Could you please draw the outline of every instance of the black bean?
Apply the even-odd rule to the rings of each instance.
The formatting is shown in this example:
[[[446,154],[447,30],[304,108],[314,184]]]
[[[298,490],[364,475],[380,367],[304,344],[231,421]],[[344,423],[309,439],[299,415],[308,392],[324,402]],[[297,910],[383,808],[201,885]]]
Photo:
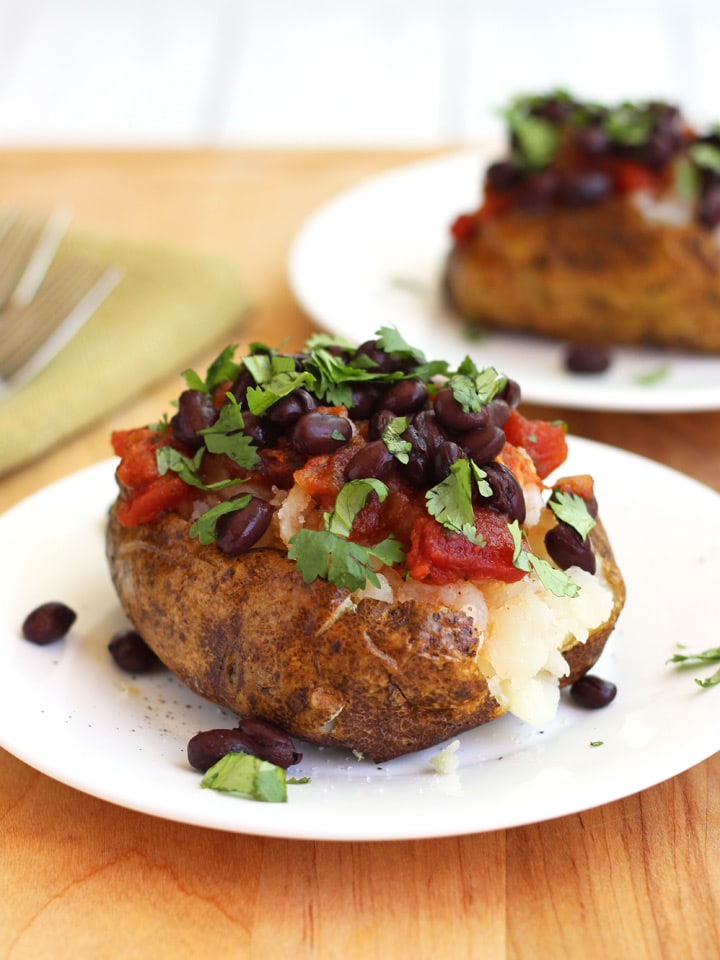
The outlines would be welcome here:
[[[245,400],[249,388],[255,385],[255,379],[247,368],[243,365],[232,385],[230,391],[237,401],[241,403]]]
[[[229,556],[236,556],[249,550],[265,534],[273,515],[273,508],[269,503],[257,497],[251,497],[249,503],[242,509],[222,515],[218,520],[216,526],[216,546],[224,553]],[[245,496],[239,493],[238,497]]]
[[[520,193],[518,200],[519,206],[525,209],[532,209],[543,207],[554,200],[560,190],[561,180],[559,173],[549,168],[527,177]]]
[[[369,420],[375,408],[377,402],[378,390],[375,384],[369,383],[358,383],[352,385],[352,402],[348,409],[348,416],[353,420]]]
[[[495,426],[499,427],[503,427],[509,418],[511,409],[509,404],[502,399],[496,396],[488,405],[490,423]]]
[[[574,373],[582,373],[595,374],[604,372],[609,368],[611,360],[609,350],[602,346],[577,342],[569,344],[566,349],[564,361],[567,370]]]
[[[399,468],[404,479],[414,487],[424,487],[429,477],[431,452],[428,448],[427,439],[412,423],[402,435],[403,439],[411,443],[408,462]]]
[[[39,645],[44,645],[60,639],[66,635],[77,618],[76,612],[62,602],[50,601],[39,606],[29,613],[22,624],[22,633],[25,639]]]
[[[293,742],[289,735],[278,727],[260,718],[242,718],[238,724],[238,729],[255,740],[263,751],[262,758],[285,768],[301,761],[303,755],[295,751]]]
[[[355,357],[363,356],[369,358],[374,361],[375,366],[371,368],[373,373],[390,373],[397,369],[396,360],[393,356],[380,348],[374,340],[369,340],[360,345],[355,352]]]
[[[235,729],[214,729],[200,732],[191,738],[187,746],[187,754],[190,765],[204,772],[225,755],[234,752],[243,752],[275,764],[286,769],[302,760],[302,754],[296,752],[291,738],[280,729],[263,720],[248,718],[240,721]]]
[[[154,652],[136,631],[128,629],[114,634],[108,646],[109,650],[116,665],[127,672],[135,674],[147,673],[159,665],[160,661]]]
[[[577,566],[591,574],[596,572],[596,559],[588,538],[584,540],[572,527],[560,521],[556,526],[552,527],[545,535],[545,546],[552,560],[562,569],[567,569],[572,566]]]
[[[210,396],[198,390],[185,390],[179,397],[177,413],[170,419],[170,428],[175,439],[180,442],[194,449],[199,448],[203,442],[203,437],[198,432],[213,425],[218,417],[218,411],[215,407]]]
[[[445,479],[450,473],[451,467],[458,460],[466,457],[465,451],[456,443],[450,440],[444,440],[435,451],[432,457],[431,465],[432,477],[434,483],[438,483]]]
[[[720,224],[720,184],[715,184],[703,190],[699,198],[697,218],[699,223],[708,228],[713,229]]]
[[[617,693],[617,688],[615,684],[588,673],[571,685],[570,692],[573,699],[578,705],[588,709],[598,709],[606,706],[613,701]]]
[[[428,395],[427,385],[421,380],[413,378],[399,381],[390,386],[382,396],[381,403],[382,408],[392,411],[397,415],[403,415],[421,410],[425,405]]]
[[[463,446],[471,459],[477,464],[482,467],[492,461],[501,452],[506,440],[503,430],[498,427],[491,425],[467,434],[463,439]]]
[[[566,205],[575,207],[591,205],[599,202],[610,195],[612,188],[612,180],[609,174],[602,171],[580,171],[566,174],[563,178],[559,191],[559,198]]]
[[[349,462],[345,470],[345,477],[349,480],[372,478],[383,480],[387,478],[393,466],[394,458],[382,440],[374,440],[362,446]]]
[[[316,405],[314,397],[304,388],[299,388],[276,402],[268,411],[269,418],[272,423],[283,428],[293,425],[304,415],[314,410]]]
[[[314,412],[303,415],[296,423],[292,433],[293,444],[298,451],[307,456],[331,453],[348,443],[352,436],[353,429],[349,419],[332,414]]]
[[[369,425],[369,436],[372,440],[381,438],[390,421],[395,418],[395,414],[390,410],[380,409],[371,417]]]
[[[272,446],[276,438],[278,428],[271,422],[267,416],[257,415],[244,411],[242,415],[244,424],[243,433],[249,436],[258,447]]]
[[[505,466],[497,462],[492,462],[484,465],[487,481],[492,489],[492,496],[484,499],[483,504],[509,517],[510,521],[517,520],[522,525],[526,516],[526,506],[522,488],[513,473]]]
[[[646,165],[652,169],[658,170],[670,162],[678,151],[678,139],[672,129],[665,129],[661,127],[654,130],[644,147],[643,154],[643,159]]]
[[[187,753],[188,761],[192,767],[204,772],[212,766],[228,753],[237,752],[243,752],[264,759],[261,755],[261,748],[257,741],[249,735],[237,729],[216,729],[200,732],[191,738],[187,745]]]
[[[497,395],[497,399],[501,399],[505,401],[512,410],[519,405],[521,398],[521,388],[517,381],[508,378],[504,387]]]
[[[522,170],[515,164],[509,161],[497,161],[488,167],[486,173],[486,182],[489,189],[494,192],[504,192],[517,186],[522,182],[523,176]]]
[[[596,156],[607,152],[609,148],[609,139],[602,126],[594,125],[581,129],[577,134],[575,140],[576,145],[585,153]]]
[[[409,417],[410,423],[419,437],[421,437],[428,452],[431,453],[435,451],[445,439],[434,413],[432,410],[423,410]]]
[[[533,104],[530,111],[531,115],[542,118],[557,126],[565,121],[574,107],[573,101],[564,97],[548,96],[539,100]]]
[[[434,408],[436,419],[445,427],[456,432],[464,432],[487,426],[490,421],[489,412],[487,406],[483,406],[479,411],[465,411],[462,406],[455,398],[451,389],[446,387],[437,392],[435,399]]]

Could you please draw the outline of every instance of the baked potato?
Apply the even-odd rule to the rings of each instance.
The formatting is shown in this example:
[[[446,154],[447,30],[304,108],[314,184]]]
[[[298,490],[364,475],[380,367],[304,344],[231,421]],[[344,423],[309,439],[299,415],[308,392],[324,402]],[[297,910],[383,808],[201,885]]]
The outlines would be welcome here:
[[[507,157],[490,165],[485,173],[481,203],[476,211],[458,216],[451,227],[453,242],[448,256],[445,283],[450,305],[464,318],[489,327],[526,332],[600,346],[641,345],[704,352],[720,352],[720,248],[716,229],[720,221],[720,137],[716,131],[702,136],[689,129],[678,110],[662,103],[626,104],[614,109],[581,103],[559,93],[543,97],[517,98],[507,112],[510,136]]]
[[[599,657],[623,607],[625,587],[598,514],[590,477],[569,477],[548,486],[542,481],[566,456],[564,427],[525,419],[518,411],[519,387],[493,370],[478,371],[468,360],[460,373],[426,361],[389,331],[380,331],[378,339],[357,349],[317,341],[302,355],[255,354],[237,364],[226,357],[203,382],[194,374],[170,422],[115,434],[120,492],[107,525],[107,551],[112,578],[124,612],[152,650],[190,689],[244,717],[260,718],[307,742],[352,750],[379,762],[432,745],[512,711],[532,723],[545,723],[555,712],[559,687],[583,676]],[[550,532],[562,533],[558,548]],[[337,383],[327,387],[332,368]]]

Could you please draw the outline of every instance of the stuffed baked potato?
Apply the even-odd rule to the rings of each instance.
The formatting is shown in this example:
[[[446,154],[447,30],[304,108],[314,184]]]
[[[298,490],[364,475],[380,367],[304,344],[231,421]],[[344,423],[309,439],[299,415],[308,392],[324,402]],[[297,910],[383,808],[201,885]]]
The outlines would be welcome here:
[[[506,112],[509,130],[508,156],[490,165],[485,174],[480,208],[457,218],[452,226],[453,243],[447,260],[446,287],[450,303],[460,315],[478,324],[599,345],[648,345],[708,352],[720,351],[720,143],[717,130],[701,136],[690,128],[676,108],[661,103],[625,104],[617,108],[581,103],[562,92],[546,96],[517,98]]]
[[[580,678],[596,662],[623,606],[624,585],[598,515],[590,477],[567,477],[546,488],[543,480],[566,456],[564,426],[526,420],[517,410],[518,386],[492,369],[478,370],[468,359],[457,372],[440,363],[429,364],[390,329],[356,350],[317,337],[305,353],[288,357],[261,348],[237,363],[227,350],[202,380],[193,374],[170,422],[114,434],[120,492],[109,519],[107,545],[111,573],[121,604],[137,631],[168,667],[194,691],[244,717],[259,717],[308,742],[351,749],[378,762],[429,746],[511,711],[532,723],[545,723],[555,712],[559,686]]]

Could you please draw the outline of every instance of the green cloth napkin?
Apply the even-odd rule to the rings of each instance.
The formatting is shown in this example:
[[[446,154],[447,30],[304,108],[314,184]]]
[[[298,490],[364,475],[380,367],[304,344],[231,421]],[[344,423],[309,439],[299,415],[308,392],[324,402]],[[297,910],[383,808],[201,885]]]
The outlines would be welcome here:
[[[123,405],[160,380],[188,367],[205,348],[225,346],[221,338],[235,336],[250,302],[235,266],[223,259],[170,247],[71,231],[64,240],[56,257],[73,257],[120,267],[124,277],[85,325],[42,372],[22,388],[0,401],[0,475],[26,464]]]

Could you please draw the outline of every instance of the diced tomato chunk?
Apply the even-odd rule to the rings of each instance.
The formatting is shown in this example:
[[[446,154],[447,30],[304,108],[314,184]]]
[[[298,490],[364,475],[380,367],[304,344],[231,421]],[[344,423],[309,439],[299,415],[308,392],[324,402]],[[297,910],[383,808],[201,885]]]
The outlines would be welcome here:
[[[131,491],[126,499],[122,501],[118,508],[117,515],[118,522],[123,526],[131,526],[153,522],[160,515],[178,504],[187,496],[188,488],[176,473],[160,476],[142,489],[136,489]]]
[[[314,456],[307,460],[303,467],[295,471],[294,478],[297,483],[305,492],[318,501],[328,497],[335,498],[346,481],[344,473],[346,467],[364,441],[360,437],[356,437],[350,442],[333,453]]]
[[[564,423],[552,423],[542,420],[529,420],[513,409],[504,427],[507,440],[515,446],[524,448],[534,462],[539,477],[543,479],[564,462],[567,457],[568,450]]]
[[[461,214],[455,219],[451,225],[450,230],[451,235],[456,244],[462,245],[470,241],[475,234],[476,226],[476,222],[474,216],[470,214]]]
[[[427,515],[418,516],[413,525],[406,561],[411,576],[418,581],[439,585],[464,580],[496,579],[506,582],[513,582],[522,578],[525,574],[513,565],[512,560],[514,549],[506,518],[487,509],[477,507],[475,511],[476,528],[485,541],[485,545],[481,547],[474,544],[464,536],[446,529],[435,519]]]
[[[615,188],[620,193],[646,189],[651,189],[657,185],[658,180],[656,175],[647,167],[635,163],[624,162],[614,167],[613,174]]]
[[[118,522],[125,527],[151,522],[163,513],[179,504],[188,494],[188,488],[176,473],[159,474],[156,461],[156,451],[159,447],[168,445],[169,439],[167,434],[145,427],[136,429],[113,432],[111,439],[113,450],[122,459],[115,473],[123,491],[123,498],[117,512]]]

